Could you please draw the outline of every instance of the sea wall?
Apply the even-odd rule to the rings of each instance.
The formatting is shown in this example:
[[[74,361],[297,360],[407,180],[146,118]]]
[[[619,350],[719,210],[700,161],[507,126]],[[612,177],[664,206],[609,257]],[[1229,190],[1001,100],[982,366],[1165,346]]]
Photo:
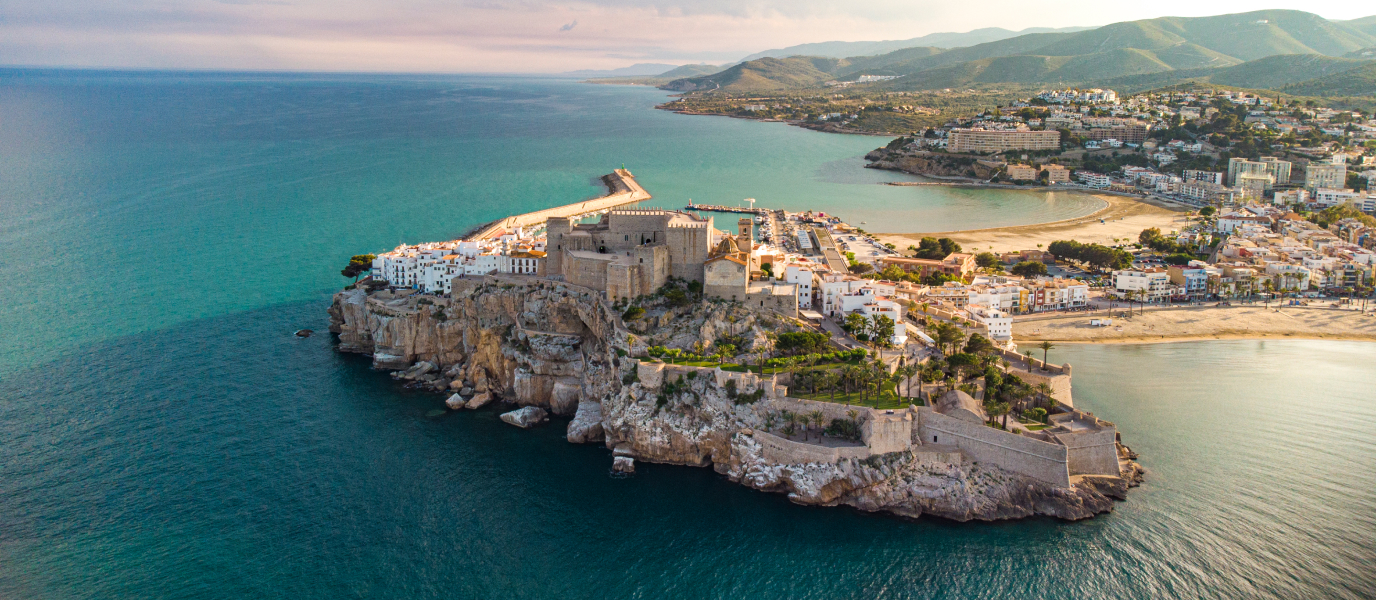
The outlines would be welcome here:
[[[946,416],[925,407],[918,407],[918,425],[915,432],[922,444],[938,444],[955,446],[972,457],[976,461],[996,466],[1004,470],[1024,475],[1055,486],[1068,486],[1070,482],[1066,447]]]
[[[793,465],[814,463],[821,464],[833,464],[844,458],[866,459],[871,453],[868,447],[864,446],[830,447],[794,441],[763,431],[754,431],[753,436],[760,445],[762,454],[768,462],[778,465]]]

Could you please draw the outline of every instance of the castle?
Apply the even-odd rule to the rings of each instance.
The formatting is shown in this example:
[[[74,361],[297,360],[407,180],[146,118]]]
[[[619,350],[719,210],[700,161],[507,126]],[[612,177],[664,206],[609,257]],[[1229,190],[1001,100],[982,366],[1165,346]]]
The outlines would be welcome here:
[[[672,277],[702,284],[704,296],[742,302],[794,316],[798,311],[797,288],[792,284],[760,281],[763,275],[753,236],[753,222],[747,218],[740,218],[736,235],[722,234],[713,228],[713,219],[683,212],[654,209],[611,210],[597,223],[575,225],[568,217],[552,217],[546,220],[546,252],[544,274],[605,293],[609,300],[629,299],[654,293]]]

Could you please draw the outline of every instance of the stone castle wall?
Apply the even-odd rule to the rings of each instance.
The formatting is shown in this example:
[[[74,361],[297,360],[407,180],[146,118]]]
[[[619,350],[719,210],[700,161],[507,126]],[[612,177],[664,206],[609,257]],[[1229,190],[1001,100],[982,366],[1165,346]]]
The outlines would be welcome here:
[[[713,219],[708,216],[706,224],[699,226],[671,226],[666,231],[666,239],[671,255],[671,275],[686,280],[704,282],[704,272],[703,265],[708,257]]]
[[[562,273],[566,282],[606,293],[609,268],[616,255],[598,255],[594,257],[569,254],[563,254]]]
[[[937,413],[928,407],[919,407],[917,411],[918,423],[914,430],[915,437],[923,444],[935,444],[955,446],[975,460],[1059,486],[1069,486],[1069,473],[1066,447],[950,417]]]
[[[675,381],[682,375],[686,378],[688,373],[695,372],[697,377],[712,377],[718,387],[725,388],[727,381],[735,381],[738,392],[750,393],[762,388],[766,399],[783,398],[788,388],[778,383],[776,376],[763,377],[752,372],[742,372],[728,371],[713,367],[703,367],[680,365],[673,365],[661,362],[640,361],[637,366],[637,376],[643,386],[652,389],[660,388],[665,381]]]
[[[761,293],[747,294],[745,298],[745,303],[753,308],[760,308],[772,310],[781,314],[793,317],[798,316],[798,299],[796,291],[791,294],[774,294],[767,291]]]
[[[1084,433],[1056,434],[1056,438],[1067,447],[1068,470],[1070,475],[1103,475],[1120,476],[1120,471],[1117,454],[1116,430],[1110,428],[1104,430]]]
[[[866,446],[828,447],[808,443],[796,442],[762,431],[754,431],[753,438],[760,444],[762,457],[771,464],[784,465],[819,464],[834,464],[844,458],[864,459],[872,454]]]

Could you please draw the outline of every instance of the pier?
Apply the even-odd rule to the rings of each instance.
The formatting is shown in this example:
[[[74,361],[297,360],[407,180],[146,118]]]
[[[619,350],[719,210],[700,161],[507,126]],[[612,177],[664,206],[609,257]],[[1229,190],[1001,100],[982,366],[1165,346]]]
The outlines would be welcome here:
[[[765,215],[772,212],[770,209],[762,208],[733,207],[720,205],[696,204],[690,202],[685,208],[685,210],[715,212],[752,214],[759,215]]]
[[[623,168],[602,177],[609,190],[608,194],[601,197],[552,208],[503,218],[480,227],[462,238],[468,241],[477,241],[497,238],[504,232],[520,227],[528,227],[542,224],[550,217],[575,217],[591,214],[650,199],[652,196],[639,185],[629,171]]]

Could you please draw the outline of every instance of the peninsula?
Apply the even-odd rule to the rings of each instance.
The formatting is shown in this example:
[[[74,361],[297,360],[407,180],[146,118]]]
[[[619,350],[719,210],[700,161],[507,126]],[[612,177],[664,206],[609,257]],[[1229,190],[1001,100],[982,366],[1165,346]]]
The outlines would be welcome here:
[[[927,285],[858,276],[865,265],[887,265],[915,277],[940,273],[969,276],[972,257],[958,253],[933,262],[903,257],[832,216],[757,208],[733,209],[733,229],[718,231],[711,213],[623,207],[646,194],[627,170],[607,175],[608,197],[502,220],[457,240],[399,247],[382,255],[354,257],[366,276],[336,295],[328,313],[340,351],[363,353],[404,384],[444,393],[446,406],[459,411],[500,405],[503,421],[525,428],[565,416],[569,442],[605,444],[614,470],[633,473],[636,461],[711,467],[744,486],[783,493],[799,504],[842,505],[912,517],[928,514],[958,520],[996,520],[1041,515],[1080,520],[1110,510],[1144,474],[1113,424],[1074,407],[1070,365],[1055,365],[1019,352],[1000,311],[986,306],[957,311],[921,301]],[[601,211],[598,223],[578,224],[578,218]]]

